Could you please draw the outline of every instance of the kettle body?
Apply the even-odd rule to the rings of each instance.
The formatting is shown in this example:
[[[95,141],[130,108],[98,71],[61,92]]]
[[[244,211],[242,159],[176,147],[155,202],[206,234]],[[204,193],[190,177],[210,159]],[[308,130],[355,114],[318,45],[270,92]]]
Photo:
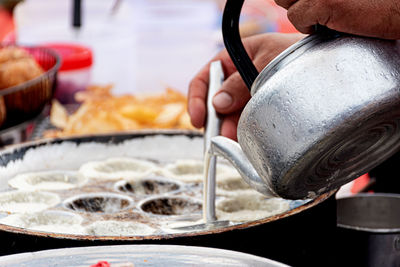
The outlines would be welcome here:
[[[311,35],[290,47],[275,59],[254,79],[254,68],[251,72],[237,53],[238,49],[229,48],[238,40],[225,40],[228,51],[242,76],[251,89],[252,97],[242,112],[238,126],[238,140],[241,149],[240,153],[228,153],[233,148],[229,145],[219,145],[225,140],[218,138],[214,139],[215,153],[227,157],[251,185],[262,193],[292,199],[311,198],[341,186],[367,172],[382,162],[400,149],[400,47],[397,41],[383,40],[331,32]],[[232,22],[235,18],[229,18],[225,9],[224,20]],[[234,6],[241,5],[232,0],[228,0],[226,9],[230,3]],[[247,160],[250,164],[237,164]]]
[[[329,39],[314,37],[297,44],[294,51],[287,51],[268,66],[259,75],[252,86],[252,96],[241,115],[238,127],[238,139],[242,148],[259,175],[264,178],[278,195],[294,198],[299,198],[315,196],[338,187],[365,173],[400,149],[400,47],[396,41],[390,41],[345,35]]]

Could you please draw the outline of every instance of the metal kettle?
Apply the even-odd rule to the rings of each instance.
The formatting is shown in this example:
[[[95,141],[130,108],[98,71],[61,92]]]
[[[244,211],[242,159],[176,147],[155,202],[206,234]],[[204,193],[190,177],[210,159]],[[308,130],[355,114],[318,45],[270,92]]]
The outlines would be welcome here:
[[[311,198],[339,187],[372,169],[400,149],[400,47],[398,42],[371,38],[366,38],[329,31],[320,31],[305,38],[287,49],[266,66],[259,74],[246,53],[241,42],[238,28],[239,18],[243,0],[228,0],[223,14],[223,32],[225,45],[240,74],[251,91],[252,97],[242,112],[238,125],[238,143],[221,136],[212,138],[210,153],[224,157],[236,167],[244,179],[254,188],[263,194],[291,199]]]

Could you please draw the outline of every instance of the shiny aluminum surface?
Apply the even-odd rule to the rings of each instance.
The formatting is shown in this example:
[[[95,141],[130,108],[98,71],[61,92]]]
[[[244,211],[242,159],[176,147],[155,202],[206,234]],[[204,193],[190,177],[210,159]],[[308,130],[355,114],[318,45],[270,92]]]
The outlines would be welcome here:
[[[242,177],[250,186],[266,196],[276,197],[276,194],[271,189],[268,184],[263,181],[258,174],[251,164],[241,148],[240,148],[239,144],[227,138],[220,136],[212,138],[212,144],[210,152],[213,154],[223,157],[230,161],[233,166],[235,166]]]
[[[101,261],[108,261],[111,265],[115,264],[133,263],[135,267],[140,266],[169,266],[171,267],[182,266],[249,266],[254,267],[258,266],[267,267],[285,267],[286,265],[278,262],[248,254],[226,250],[201,247],[165,245],[120,245],[116,246],[105,246],[73,248],[39,251],[41,252],[26,253],[0,257],[0,265],[5,267],[18,266],[28,266],[32,267],[37,266],[71,266],[69,267],[79,266],[88,267]]]
[[[389,234],[391,233],[399,235],[400,231],[400,195],[396,194],[378,193],[371,194],[367,193],[363,193],[352,196],[338,199],[337,202],[337,220],[338,226],[348,229],[373,233]]]
[[[396,194],[378,193],[362,193],[343,198],[337,199],[337,210],[338,240],[341,244],[339,251],[339,255],[343,255],[343,258],[350,258],[346,266],[362,266],[371,267],[378,266],[383,267],[400,266],[400,260],[400,195]]]
[[[336,38],[327,38],[315,35],[290,48],[263,70],[255,81],[252,89],[253,95],[242,113],[238,127],[238,138],[240,145],[251,164],[266,185],[279,196],[292,199],[313,197],[338,187],[360,176],[379,164],[398,150],[400,145],[399,121],[400,117],[400,61],[398,42],[344,35]],[[249,170],[243,169],[242,174]]]

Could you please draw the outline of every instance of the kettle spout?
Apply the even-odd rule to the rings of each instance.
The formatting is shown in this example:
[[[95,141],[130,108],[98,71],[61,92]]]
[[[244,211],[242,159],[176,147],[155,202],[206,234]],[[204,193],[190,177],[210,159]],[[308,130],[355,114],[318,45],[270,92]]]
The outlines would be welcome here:
[[[221,136],[218,136],[211,138],[211,144],[209,152],[211,155],[221,156],[229,161],[237,170],[246,183],[259,192],[267,196],[272,197],[278,197],[278,195],[271,190],[269,186],[263,181],[254,168],[248,159],[238,143],[228,138]]]

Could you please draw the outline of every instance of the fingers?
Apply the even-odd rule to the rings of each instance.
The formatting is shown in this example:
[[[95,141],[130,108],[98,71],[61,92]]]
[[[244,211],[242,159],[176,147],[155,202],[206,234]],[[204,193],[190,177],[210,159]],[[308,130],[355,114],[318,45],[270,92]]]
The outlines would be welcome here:
[[[338,31],[357,35],[397,40],[400,36],[400,6],[397,0],[374,1],[360,0],[347,1],[339,0],[298,0],[289,7],[287,15],[292,24],[301,32],[306,33],[312,33],[314,25],[319,24]]]
[[[276,35],[262,35],[246,38],[244,42],[247,51],[258,71],[262,70],[273,58],[289,46],[301,38],[303,36],[298,34],[289,35],[291,34],[281,35],[274,34]],[[228,114],[242,109],[250,98],[250,93],[239,73],[235,70],[224,82],[219,92],[213,97],[213,105],[217,112],[223,114]]]
[[[308,34],[313,32],[314,26],[318,24],[326,26],[329,22],[331,15],[331,10],[317,4],[318,1],[306,0],[297,1],[290,6],[287,13],[288,18],[298,31]]]
[[[347,31],[346,25],[349,26],[355,23],[355,17],[360,14],[354,13],[360,9],[358,5],[354,6],[353,2],[359,2],[357,1],[321,0],[276,0],[277,4],[288,10],[287,14],[288,18],[298,31],[308,34],[313,32],[315,27],[317,24],[326,26],[334,30]],[[344,27],[343,28],[342,22],[346,22]]]
[[[276,4],[286,9],[287,9],[297,1],[298,0],[275,0]]]
[[[321,5],[321,1],[317,0],[274,0],[278,5],[288,10],[287,14],[288,18],[298,31],[309,34],[313,32],[314,28],[314,25],[318,24],[326,26],[329,21],[332,14],[332,10],[327,2]]]
[[[218,92],[213,99],[213,103],[215,110],[219,113],[224,114],[228,114],[242,109],[250,98],[250,94],[243,80],[238,72],[235,72],[225,80],[221,88]]]
[[[189,86],[188,99],[188,112],[190,116],[192,125],[195,127],[200,128],[204,126],[206,113],[206,100],[208,87],[209,77],[209,63],[194,77]]]
[[[240,117],[241,110],[237,112],[229,115],[226,115],[223,119],[221,127],[221,135],[229,138],[233,140],[237,140],[237,127],[238,121]]]
[[[242,110],[250,98],[249,90],[242,79],[235,67],[226,50],[224,50],[217,55],[211,62],[217,60],[221,60],[226,79],[218,93],[213,98],[213,104],[215,109],[218,113],[227,115]],[[244,44],[257,69],[261,70],[267,63],[284,49],[302,37],[298,35],[276,35],[269,35],[255,36],[244,40]],[[208,89],[209,75],[209,64],[207,64],[195,77],[190,84],[189,88],[188,109],[192,124],[198,128],[203,127],[206,119],[206,101]],[[227,134],[234,135],[230,129]]]
[[[199,128],[203,127],[205,122],[206,116],[206,101],[208,89],[209,77],[209,69],[210,63],[209,63],[200,70],[198,74],[194,77],[190,83],[189,87],[188,98],[188,111],[191,118],[191,122],[193,126]],[[236,72],[236,69],[228,54],[226,50],[224,50],[216,55],[210,62],[220,60],[224,71],[225,77],[229,77],[232,73]]]

